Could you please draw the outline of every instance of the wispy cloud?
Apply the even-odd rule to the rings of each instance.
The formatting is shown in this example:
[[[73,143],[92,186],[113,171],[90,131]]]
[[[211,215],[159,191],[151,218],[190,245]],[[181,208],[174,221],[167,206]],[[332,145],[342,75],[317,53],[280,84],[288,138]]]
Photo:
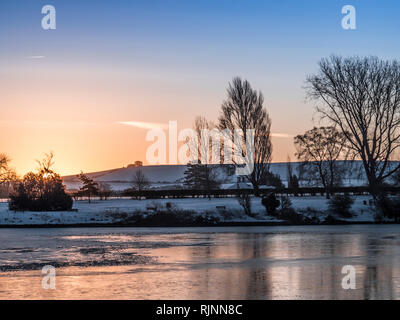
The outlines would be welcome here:
[[[148,122],[130,121],[122,121],[117,123],[120,123],[118,124],[126,125],[139,128],[142,129],[168,129],[168,124],[158,123]]]
[[[33,55],[31,56],[27,56],[26,59],[42,59],[46,57],[42,55]]]
[[[169,125],[164,123],[145,122],[137,121],[121,121],[117,123],[120,124],[134,127],[142,129],[161,129],[163,130],[168,129]],[[292,138],[296,135],[285,133],[271,133],[271,137],[278,138]]]
[[[294,136],[295,135],[284,133],[271,133],[271,137],[278,138],[293,138]]]

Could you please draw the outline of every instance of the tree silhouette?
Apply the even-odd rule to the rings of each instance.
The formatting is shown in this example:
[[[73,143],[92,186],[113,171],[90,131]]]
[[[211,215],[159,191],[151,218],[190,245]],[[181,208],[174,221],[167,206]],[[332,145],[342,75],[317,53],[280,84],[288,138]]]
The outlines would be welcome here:
[[[78,175],[78,177],[81,181],[83,185],[82,186],[80,189],[80,193],[88,197],[88,202],[91,203],[91,196],[97,195],[99,190],[98,183],[91,179],[86,175],[82,172]]]
[[[381,187],[385,179],[389,177],[400,168],[400,164],[392,161],[398,156],[397,152],[400,146],[400,63],[396,61],[387,61],[381,60],[376,57],[361,57],[344,58],[337,56],[333,56],[328,59],[322,59],[319,64],[319,73],[307,77],[307,91],[309,97],[322,103],[317,109],[321,116],[337,127],[345,136],[349,147],[356,157],[361,160],[368,180],[370,191],[376,201],[383,192]]]
[[[260,183],[264,180],[269,168],[272,156],[272,146],[270,136],[271,120],[264,106],[264,98],[261,92],[254,91],[249,82],[236,76],[229,85],[227,92],[227,99],[223,102],[219,119],[219,126],[220,130],[228,130],[233,137],[236,129],[242,130],[242,135],[240,141],[232,141],[232,144],[236,150],[242,150],[242,156],[246,157],[254,163],[254,170],[246,177],[253,185],[255,195],[259,196],[259,189]],[[246,130],[254,130],[254,154],[250,154],[246,152],[247,139]]]
[[[10,210],[51,211],[60,211],[71,210],[73,203],[72,199],[65,191],[65,187],[61,178],[59,175],[50,169],[51,166],[46,166],[46,170],[39,169],[37,173],[30,172],[25,175],[22,180],[17,183],[16,190],[10,194],[9,206]],[[43,164],[48,158],[46,154]]]
[[[134,173],[132,181],[132,185],[133,189],[139,191],[139,192],[146,189],[150,184],[150,183],[146,176],[141,169],[139,169]]]
[[[14,169],[13,169],[9,166],[10,160],[10,158],[5,154],[1,154],[0,152],[0,186],[1,188],[0,193],[3,195],[8,196],[10,190],[13,185],[17,182],[18,178],[16,173]]]
[[[216,167],[212,167],[211,165],[207,165],[201,164],[199,160],[197,163],[188,163],[186,169],[184,173],[185,178],[184,179],[184,183],[189,189],[198,190],[203,190],[207,193],[210,199],[210,191],[215,189],[219,187],[220,183],[218,180],[217,175]]]
[[[218,167],[215,165],[219,164],[221,155],[220,156],[219,150],[214,150],[212,142],[213,138],[213,130],[217,130],[217,126],[213,122],[209,121],[204,117],[198,116],[195,120],[193,125],[196,136],[195,139],[191,139],[187,142],[189,149],[194,157],[191,162],[187,164],[187,168],[185,172],[185,185],[191,189],[204,190],[207,192],[210,199],[210,191],[218,187],[220,183],[217,178],[217,173]],[[222,138],[218,134],[218,139]]]
[[[333,127],[314,127],[313,129],[306,131],[303,135],[299,135],[294,138],[294,142],[297,150],[296,156],[301,162],[302,179],[307,181],[311,184],[318,185],[322,185],[325,189],[328,198],[332,188],[341,184],[342,178],[345,171],[345,167],[344,162],[340,163],[338,159],[347,159],[348,151],[346,147],[347,140],[345,135],[337,130]]]

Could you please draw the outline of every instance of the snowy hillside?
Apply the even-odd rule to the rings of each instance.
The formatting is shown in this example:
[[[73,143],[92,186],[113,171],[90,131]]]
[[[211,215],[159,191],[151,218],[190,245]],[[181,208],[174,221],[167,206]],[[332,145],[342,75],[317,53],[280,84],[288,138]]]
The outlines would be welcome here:
[[[152,188],[165,189],[171,189],[178,187],[182,187],[182,183],[184,178],[184,173],[186,169],[186,165],[158,165],[154,166],[149,166],[122,168],[86,174],[91,178],[98,182],[108,183],[115,191],[125,190],[130,187],[136,170],[141,170],[152,184]],[[365,185],[365,179],[360,179],[360,163],[356,162],[343,182],[344,185]],[[270,168],[271,172],[280,176],[284,184],[287,184],[287,163],[272,163]],[[219,170],[219,177],[224,186],[231,186],[237,182],[237,176],[227,174],[227,170]],[[75,175],[63,177],[64,182],[69,190],[79,189],[81,185],[79,180]],[[292,165],[293,173],[298,175],[298,167],[299,163],[293,161]]]
[[[158,188],[171,189],[178,188],[183,186],[184,174],[186,167],[185,165],[158,165],[156,166],[152,166],[130,167],[92,173],[87,174],[89,177],[100,183],[106,183],[110,185],[112,189],[117,191],[126,189],[131,187],[134,176],[137,171],[141,170],[150,182],[152,188]],[[221,183],[230,184],[235,183],[237,180],[236,176],[229,176],[227,173],[227,168],[218,168],[217,175]],[[76,175],[63,177],[64,182],[69,190],[77,189],[82,185]]]
[[[186,166],[176,165],[162,165],[158,166],[153,166],[133,167],[116,169],[100,172],[90,173],[86,174],[91,178],[98,182],[108,183],[115,190],[123,190],[129,188],[132,180],[136,171],[141,170],[152,184],[160,185],[169,185],[179,183],[179,179],[183,178]],[[68,176],[62,178],[68,189],[78,189],[81,184],[78,178],[75,176]]]

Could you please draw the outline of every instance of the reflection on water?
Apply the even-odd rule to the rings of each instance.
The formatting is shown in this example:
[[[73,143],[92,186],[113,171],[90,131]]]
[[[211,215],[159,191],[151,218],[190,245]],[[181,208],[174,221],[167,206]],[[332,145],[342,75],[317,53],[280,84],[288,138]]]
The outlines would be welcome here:
[[[366,226],[257,227],[247,228],[175,228],[159,229],[155,228],[39,229],[3,229],[0,235],[0,264],[5,271],[0,273],[0,298],[7,299],[232,299],[400,299],[400,226]],[[57,266],[56,290],[44,290],[41,286],[41,267],[47,263]],[[341,284],[344,276],[341,272],[343,265],[353,265],[356,270],[356,290],[343,290]]]

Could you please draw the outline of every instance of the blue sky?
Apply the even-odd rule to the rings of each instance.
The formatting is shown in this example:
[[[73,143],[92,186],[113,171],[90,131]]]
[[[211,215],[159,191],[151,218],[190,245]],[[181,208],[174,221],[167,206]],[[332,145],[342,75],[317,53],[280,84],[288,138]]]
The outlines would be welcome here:
[[[80,121],[106,124],[118,121],[136,121],[166,123],[170,120],[178,120],[182,127],[189,127],[197,114],[216,121],[229,80],[238,75],[248,79],[254,87],[264,93],[267,108],[273,120],[272,130],[277,133],[299,134],[316,124],[313,103],[305,101],[304,82],[307,75],[316,71],[318,60],[331,54],[352,55],[375,55],[386,59],[397,59],[399,54],[400,6],[399,1],[355,0],[282,0],[278,1],[258,0],[172,0],[144,1],[2,0],[0,6],[0,102],[4,121],[36,121],[40,118],[50,122],[62,119],[73,122],[78,114]],[[56,7],[57,30],[44,31],[41,27],[41,7],[48,4]],[[357,30],[344,30],[341,26],[341,7],[352,4],[357,10]],[[292,139],[274,139],[274,159],[281,161],[293,152]],[[127,156],[143,159],[144,146]],[[136,139],[144,139],[144,132],[134,131]],[[42,147],[58,149],[50,142]],[[49,106],[55,109],[53,119]],[[118,165],[110,162],[108,166]]]
[[[371,54],[394,59],[399,51],[398,37],[400,5],[397,1],[355,0],[344,1],[336,0],[283,0],[279,1],[257,0],[206,0],[112,1],[84,1],[64,0],[52,1],[16,0],[10,1],[2,0],[0,15],[1,22],[0,41],[2,63],[18,63],[18,59],[33,55],[42,55],[55,64],[98,64],[104,67],[125,69],[131,67],[151,71],[155,69],[169,73],[198,73],[205,76],[229,79],[236,74],[241,74],[250,80],[263,81],[276,77],[283,78],[290,83],[289,73],[295,82],[304,77],[304,73],[315,71],[317,61],[322,57],[335,53],[346,55],[361,54]],[[346,31],[341,28],[341,7],[346,4],[353,4],[357,10],[357,31]],[[41,7],[46,4],[55,5],[57,12],[57,30],[45,31],[41,29]]]

